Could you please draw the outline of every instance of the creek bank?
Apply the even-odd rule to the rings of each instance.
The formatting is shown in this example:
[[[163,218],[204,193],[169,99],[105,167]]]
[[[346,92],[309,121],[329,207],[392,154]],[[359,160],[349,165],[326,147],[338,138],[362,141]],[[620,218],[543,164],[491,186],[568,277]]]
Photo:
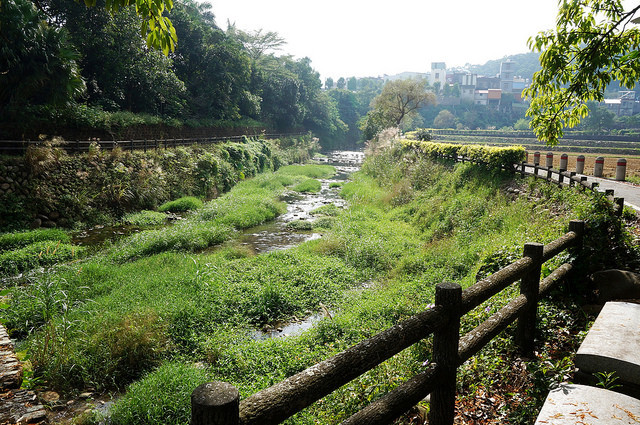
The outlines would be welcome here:
[[[127,212],[156,208],[161,203],[187,195],[210,199],[228,190],[239,181],[262,172],[276,169],[283,165],[308,160],[318,148],[317,140],[307,136],[272,140],[248,139],[242,142],[228,142],[217,145],[184,147],[144,152],[139,151],[131,152],[118,149],[106,152],[95,149],[85,154],[69,155],[53,143],[29,149],[23,157],[4,157],[0,159],[0,229],[51,227],[71,228],[113,222]]]

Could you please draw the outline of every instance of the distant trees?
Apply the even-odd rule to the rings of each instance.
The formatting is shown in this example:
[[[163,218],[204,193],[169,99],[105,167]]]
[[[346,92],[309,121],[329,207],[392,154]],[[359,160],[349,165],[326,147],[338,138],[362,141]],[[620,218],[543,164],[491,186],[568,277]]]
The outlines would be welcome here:
[[[330,77],[329,77],[325,79],[325,88],[329,90],[333,88],[334,84],[334,80]]]
[[[356,133],[359,102],[341,95],[335,98],[322,90],[320,78],[308,58],[296,59],[286,55],[275,55],[285,42],[277,33],[261,30],[245,32],[232,25],[225,32],[217,26],[209,4],[186,0],[177,1],[168,15],[181,42],[168,56],[148,47],[140,31],[140,20],[133,9],[125,8],[113,16],[100,0],[97,8],[88,8],[72,0],[40,0],[46,15],[28,0],[7,0],[2,3],[0,17],[0,124],[5,128],[28,128],[30,119],[36,128],[44,120],[53,132],[59,124],[55,117],[65,115],[65,125],[73,126],[73,120],[78,119],[82,126],[90,126],[94,116],[104,117],[109,113],[123,110],[185,121],[192,125],[232,125],[240,119],[282,131],[310,130],[320,136],[324,145],[336,145],[344,139],[352,127]],[[348,126],[340,117],[344,113],[352,126]]]
[[[346,86],[346,80],[342,77],[340,77],[337,81],[337,88],[340,89],[344,89]]]
[[[357,79],[354,77],[350,77],[347,82],[347,90],[354,91],[358,90],[357,89]]]
[[[455,128],[457,121],[456,117],[449,111],[445,109],[445,110],[440,111],[434,120],[433,124],[434,128],[442,129],[449,128]]]

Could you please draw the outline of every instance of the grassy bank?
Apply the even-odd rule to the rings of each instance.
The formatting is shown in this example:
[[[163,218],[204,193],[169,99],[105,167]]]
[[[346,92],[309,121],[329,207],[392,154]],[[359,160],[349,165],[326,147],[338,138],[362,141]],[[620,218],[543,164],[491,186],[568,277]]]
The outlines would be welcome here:
[[[319,168],[287,168],[241,183],[226,195],[194,212],[183,226],[166,233],[143,232],[83,262],[64,265],[11,290],[11,307],[0,313],[26,353],[40,381],[62,392],[78,392],[90,387],[100,391],[128,389],[116,404],[111,419],[113,424],[188,424],[190,392],[199,384],[214,379],[233,383],[244,398],[432,305],[435,283],[452,280],[466,287],[520,256],[524,242],[549,242],[563,233],[570,218],[589,219],[592,225],[591,235],[612,234],[607,246],[589,246],[591,268],[629,253],[618,224],[605,213],[600,201],[582,193],[556,188],[471,164],[451,164],[432,161],[395,145],[368,158],[363,168],[340,192],[351,204],[347,211],[325,208],[324,236],[289,250],[256,256],[232,241],[233,230],[267,221],[281,211],[277,198],[289,187],[324,175]],[[430,357],[429,339],[403,352],[287,421],[294,424],[337,423],[417,372]],[[507,338],[499,339],[461,370],[460,401],[473,399],[480,391],[491,392],[496,378],[508,375],[513,347]],[[553,357],[543,344],[539,351],[555,367],[550,371],[524,375],[520,390],[504,396],[505,408],[490,413],[510,423],[527,423],[546,385],[559,378],[568,359]],[[254,340],[255,329],[275,321],[304,317],[319,310],[321,305],[332,314],[301,335],[269,340]],[[463,326],[466,330],[501,306],[502,297],[474,312]],[[200,245],[212,243],[203,239],[216,234],[218,228],[226,241],[218,250],[198,253]],[[560,308],[552,302],[541,305],[543,324],[557,319]],[[95,414],[84,417],[86,423],[99,421]]]

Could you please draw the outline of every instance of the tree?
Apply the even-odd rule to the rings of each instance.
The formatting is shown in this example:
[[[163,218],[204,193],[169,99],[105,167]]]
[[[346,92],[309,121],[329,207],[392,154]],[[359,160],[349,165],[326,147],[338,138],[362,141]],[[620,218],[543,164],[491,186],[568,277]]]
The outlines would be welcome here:
[[[433,93],[427,92],[424,80],[418,79],[407,79],[403,80],[388,81],[385,85],[380,95],[373,100],[372,105],[372,109],[382,111],[394,125],[399,127],[404,121],[409,119],[416,114],[418,109],[430,103],[435,103],[435,97]]]
[[[635,13],[640,9],[639,5],[628,11],[624,11],[621,0],[564,0],[560,5],[555,30],[543,32],[528,41],[531,49],[541,52],[540,59],[542,69],[534,74],[532,84],[524,93],[531,101],[527,115],[532,117],[532,126],[538,138],[554,146],[563,134],[563,128],[576,126],[589,112],[586,102],[590,100],[603,101],[606,86],[614,80],[619,80],[624,87],[633,88],[640,75],[640,30],[631,24]]]
[[[273,52],[281,50],[286,43],[285,39],[283,38],[276,32],[269,31],[265,32],[261,29],[255,31],[247,32],[237,29],[234,25],[230,25],[227,32],[234,34],[236,38],[242,42],[250,57],[254,60],[259,60],[262,56],[268,52]]]
[[[351,91],[356,91],[357,89],[357,79],[354,77],[350,77],[347,82],[347,89]]]
[[[436,128],[442,129],[449,128],[455,128],[457,123],[456,117],[449,111],[445,109],[445,110],[440,111],[434,120],[433,125]]]
[[[337,88],[340,89],[344,89],[346,86],[346,80],[342,77],[340,77],[337,82]]]
[[[408,126],[414,119],[419,118],[418,113],[418,109],[430,103],[435,103],[435,95],[427,91],[425,81],[420,79],[407,79],[403,80],[388,81],[385,85],[382,91],[371,103],[371,109],[360,123],[360,127],[366,140],[370,140],[374,136],[380,131],[389,127],[397,127]]]
[[[610,111],[606,108],[598,105],[596,102],[588,102],[589,114],[584,120],[583,123],[584,127],[591,131],[600,131],[614,128],[615,114]]]
[[[3,109],[22,108],[29,104],[43,104],[62,105],[70,102],[84,91],[86,85],[80,75],[77,64],[78,54],[69,41],[67,31],[47,24],[41,11],[36,9],[33,4],[25,0],[5,0],[2,4],[2,13],[0,13],[0,66],[0,111],[4,115]]]
[[[327,77],[325,81],[325,88],[329,90],[333,88],[334,84],[334,80],[330,77]]]

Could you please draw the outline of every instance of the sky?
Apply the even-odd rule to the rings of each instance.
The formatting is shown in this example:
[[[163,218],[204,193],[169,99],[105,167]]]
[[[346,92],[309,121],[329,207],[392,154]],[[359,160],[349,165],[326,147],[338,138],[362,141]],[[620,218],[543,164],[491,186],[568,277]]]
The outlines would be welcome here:
[[[288,42],[278,54],[290,54],[297,58],[309,57],[313,68],[321,74],[321,78],[359,77],[391,75],[403,72],[428,72],[432,62],[445,62],[448,68],[470,64],[483,64],[489,60],[499,59],[507,55],[528,52],[527,40],[541,31],[555,27],[558,0],[441,0],[437,1],[423,0],[366,1],[358,0],[208,0],[213,5],[212,10],[220,27],[226,29],[228,20],[244,31],[264,30],[276,32]]]

